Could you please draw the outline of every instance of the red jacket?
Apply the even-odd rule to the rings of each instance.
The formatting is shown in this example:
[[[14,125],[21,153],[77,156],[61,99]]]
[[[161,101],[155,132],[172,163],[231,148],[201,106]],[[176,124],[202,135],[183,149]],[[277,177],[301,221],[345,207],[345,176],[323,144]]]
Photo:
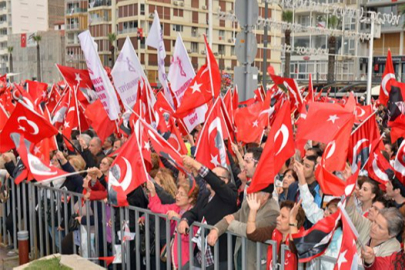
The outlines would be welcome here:
[[[294,270],[298,269],[298,259],[296,255],[297,254],[295,254],[289,250],[287,250],[285,254],[285,262],[284,269],[289,270]],[[279,256],[280,247],[283,237],[281,232],[276,229],[274,229],[271,240],[273,240],[277,242],[277,249]],[[272,268],[271,264],[273,259],[272,256],[272,245],[269,245],[268,249],[267,260],[267,268],[265,269],[272,269]],[[288,246],[290,246],[289,237],[289,235],[288,235],[284,244]]]
[[[392,255],[384,257],[376,257],[374,263],[370,266],[368,266],[364,265],[364,269],[371,270],[387,270],[402,269],[400,268],[396,268],[395,265],[399,263],[399,266],[404,266],[405,264],[404,256],[396,256],[399,254],[395,251]],[[402,259],[402,262],[398,261]]]

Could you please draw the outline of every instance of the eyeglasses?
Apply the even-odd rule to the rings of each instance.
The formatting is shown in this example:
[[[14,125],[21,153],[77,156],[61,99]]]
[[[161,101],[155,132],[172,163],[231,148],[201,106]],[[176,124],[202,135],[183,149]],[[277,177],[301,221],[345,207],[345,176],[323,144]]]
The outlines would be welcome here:
[[[180,192],[176,192],[175,196],[176,195],[177,196],[178,195],[180,197],[189,197],[187,195]]]

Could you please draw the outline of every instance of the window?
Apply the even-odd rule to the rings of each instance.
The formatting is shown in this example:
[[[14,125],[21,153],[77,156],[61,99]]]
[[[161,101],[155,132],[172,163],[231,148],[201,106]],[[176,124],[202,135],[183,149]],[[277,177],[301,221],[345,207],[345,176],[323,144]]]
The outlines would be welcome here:
[[[183,32],[183,25],[173,25],[173,31],[179,32]]]
[[[141,4],[140,7],[140,13],[141,15],[145,15],[145,4]]]
[[[221,56],[221,54],[225,54],[225,46],[223,45],[218,45],[218,52]]]
[[[198,28],[196,27],[192,27],[192,34],[191,32],[192,36],[193,37],[197,37],[198,35]]]
[[[225,35],[225,31],[223,30],[219,30],[219,34],[220,40],[223,39],[224,39]]]
[[[182,17],[184,16],[183,9],[179,9],[175,8],[173,10],[173,16]]]
[[[196,42],[191,42],[191,50],[193,53],[197,53],[198,51],[198,43]]]

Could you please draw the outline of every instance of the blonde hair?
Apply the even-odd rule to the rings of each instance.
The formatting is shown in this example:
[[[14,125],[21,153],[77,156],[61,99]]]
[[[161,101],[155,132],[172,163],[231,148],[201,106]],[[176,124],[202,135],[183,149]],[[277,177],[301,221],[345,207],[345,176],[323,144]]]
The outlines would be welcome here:
[[[160,168],[156,176],[157,177],[159,177],[160,186],[174,198],[176,194],[177,190],[176,183],[175,185],[175,180],[169,169],[164,168]]]
[[[178,183],[177,188],[178,188],[182,187],[186,192],[188,196],[189,199],[192,199],[191,204],[194,205],[196,203],[199,191],[199,187],[196,182],[195,184],[194,182],[194,188],[190,195],[189,193],[192,187],[190,186],[190,182],[188,181],[184,181],[180,183]],[[193,181],[195,181],[194,178]]]
[[[85,169],[86,165],[86,163],[84,159],[79,155],[70,155],[72,156],[68,156],[67,159],[70,163],[77,171],[81,171]]]

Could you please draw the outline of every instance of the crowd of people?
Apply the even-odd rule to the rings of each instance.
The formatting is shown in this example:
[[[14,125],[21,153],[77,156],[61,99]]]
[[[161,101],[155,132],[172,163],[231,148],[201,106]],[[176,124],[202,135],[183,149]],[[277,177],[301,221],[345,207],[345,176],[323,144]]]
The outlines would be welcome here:
[[[190,269],[201,267],[204,256],[207,269],[213,268],[214,245],[218,242],[219,267],[226,267],[228,248],[225,232],[229,231],[247,239],[245,255],[248,269],[256,269],[256,264],[264,264],[256,259],[256,242],[276,241],[276,254],[280,255],[280,244],[289,246],[284,262],[286,269],[297,269],[298,259],[292,236],[309,229],[320,220],[338,211],[341,200],[337,197],[325,202],[322,191],[314,175],[326,144],[312,142],[301,159],[296,156],[289,158],[270,185],[258,192],[247,194],[247,190],[261,157],[266,139],[266,134],[260,144],[232,144],[233,157],[229,151],[230,168],[219,166],[211,170],[193,158],[195,143],[201,130],[201,124],[193,131],[192,136],[183,137],[188,149],[188,154],[183,156],[183,165],[191,175],[178,170],[169,162],[155,153],[151,154],[152,166],[149,172],[151,179],[128,194],[127,199],[129,205],[150,210],[155,213],[164,214],[171,220],[170,239],[166,239],[165,220],[161,219],[160,245],[157,250],[162,250],[162,254],[151,254],[152,258],[159,255],[162,268],[166,264],[164,252],[171,252],[174,267],[179,267],[178,252],[182,253],[181,268]],[[403,269],[405,263],[403,254],[405,202],[405,186],[395,177],[384,186],[365,175],[358,177],[355,192],[346,203],[346,210],[359,234],[357,245],[358,261],[365,269]],[[51,164],[67,172],[84,171],[88,172],[57,179],[51,183],[52,187],[83,194],[84,200],[98,201],[97,211],[92,204],[90,217],[96,210],[101,218],[101,201],[108,202],[108,173],[115,156],[126,143],[126,137],[118,138],[113,133],[103,143],[91,129],[85,132],[72,134],[72,142],[75,146],[74,152],[67,149],[62,138],[57,136],[60,150],[50,153]],[[56,231],[61,231],[63,239],[56,239],[57,251],[63,254],[73,254],[86,239],[80,239],[80,229],[69,231],[63,221],[59,224],[55,221]],[[0,165],[4,176],[18,177],[22,170],[21,162],[15,150],[1,154]],[[188,230],[193,222],[204,222],[213,227],[207,236],[208,249],[203,257],[201,246],[189,241],[189,234],[198,235],[198,227]],[[99,240],[108,242],[108,254],[105,254],[101,244],[99,251],[100,257],[113,254],[111,239],[111,206],[106,206],[107,225],[99,223]],[[335,232],[325,254],[334,258],[338,257],[342,240],[341,222]],[[240,237],[231,245],[235,269],[242,269],[242,243]],[[386,135],[384,156],[389,161],[395,157],[399,142],[392,144]],[[74,217],[80,226],[95,225],[94,219],[87,220],[84,210]],[[145,216],[136,221],[134,214],[130,211],[128,227],[131,232],[135,232],[135,223],[145,224]],[[273,258],[273,246],[269,245],[267,256],[267,270],[275,259],[279,265],[281,256]],[[7,231],[12,239],[15,225],[11,214],[6,217]],[[340,175],[344,181],[352,174],[350,166],[346,164],[346,168]],[[60,234],[53,234],[49,217],[44,216],[51,239]],[[78,213],[79,205],[82,201],[76,200],[73,212],[71,208],[67,213]],[[322,261],[322,269],[332,269],[334,263]],[[131,241],[131,252],[135,254],[135,243]],[[90,257],[86,250],[82,249],[81,256]],[[190,256],[194,256],[194,265],[190,265]],[[312,269],[315,265],[307,263],[307,268]],[[102,226],[106,227],[107,235],[103,234]],[[115,227],[118,231],[121,227],[118,221]],[[177,245],[180,234],[181,245]],[[150,227],[152,235],[155,227]],[[189,253],[191,244],[193,253]],[[156,260],[150,260],[153,266]]]

